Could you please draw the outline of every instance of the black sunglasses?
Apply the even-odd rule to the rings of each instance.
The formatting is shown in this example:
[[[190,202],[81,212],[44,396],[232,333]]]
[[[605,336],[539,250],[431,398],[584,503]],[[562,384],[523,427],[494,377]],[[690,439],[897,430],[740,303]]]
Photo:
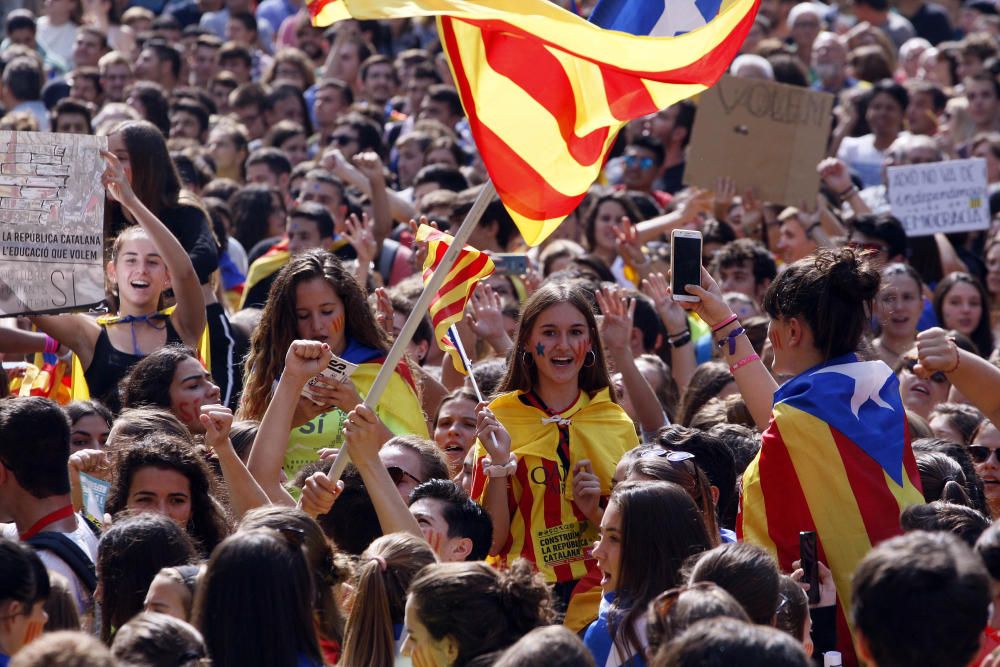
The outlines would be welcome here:
[[[968,448],[969,453],[974,462],[979,464],[986,463],[992,455],[996,458],[996,462],[1000,465],[1000,449],[991,449],[987,447],[979,445],[970,445]]]
[[[402,482],[404,478],[408,478],[412,480],[418,485],[423,483],[423,481],[399,467],[391,466],[386,468],[394,484],[398,485]]]
[[[330,140],[331,142],[335,143],[339,146],[345,146],[358,141],[358,138],[352,136],[346,135],[331,135]]]
[[[930,377],[931,381],[937,384],[944,384],[949,382],[947,378],[943,372],[938,371],[933,373]],[[918,363],[917,359],[910,358],[905,360],[904,365],[905,369],[912,374],[915,374],[915,368]]]

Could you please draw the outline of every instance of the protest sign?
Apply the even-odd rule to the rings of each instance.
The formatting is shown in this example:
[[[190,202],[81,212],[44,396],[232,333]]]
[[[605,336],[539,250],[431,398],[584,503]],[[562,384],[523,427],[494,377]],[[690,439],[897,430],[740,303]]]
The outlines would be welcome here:
[[[770,81],[732,77],[726,75],[712,88],[700,96],[685,171],[685,183],[714,190],[718,176],[733,178],[739,191],[752,186],[758,198],[768,202],[813,208],[819,184],[817,165],[824,156],[831,123],[832,95]]]
[[[924,236],[936,233],[951,233],[987,229],[990,225],[990,218],[986,160],[981,158],[965,159],[922,164],[888,167],[888,198],[893,215],[901,221],[908,236]]]
[[[83,308],[100,303],[105,298],[103,258],[104,189],[101,183],[104,161],[97,150],[107,147],[107,138],[82,135],[0,131],[0,315],[63,311]]]
[[[105,506],[108,494],[111,486],[110,482],[94,477],[85,473],[80,472],[79,477],[81,490],[83,501],[83,510],[85,514],[94,518],[99,521],[103,519]]]

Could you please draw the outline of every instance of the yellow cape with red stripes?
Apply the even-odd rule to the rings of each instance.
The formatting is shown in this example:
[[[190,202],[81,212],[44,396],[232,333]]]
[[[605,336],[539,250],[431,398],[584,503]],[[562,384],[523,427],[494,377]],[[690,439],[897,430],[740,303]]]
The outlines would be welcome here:
[[[490,403],[490,408],[511,435],[513,453],[518,457],[517,468],[510,480],[508,495],[512,518],[509,538],[493,562],[500,567],[521,556],[531,561],[550,583],[577,581],[563,624],[577,632],[596,618],[601,597],[600,574],[590,552],[597,535],[597,527],[590,524],[573,502],[572,471],[579,460],[588,459],[601,483],[602,496],[610,496],[612,475],[623,454],[638,444],[634,424],[621,407],[612,401],[606,388],[591,397],[581,391],[577,402],[561,415],[568,422],[568,466],[564,467],[559,455],[560,427],[547,413],[522,401],[523,391],[504,394]],[[482,460],[487,451],[478,443],[471,495],[483,501],[488,483],[495,483],[482,473]]]

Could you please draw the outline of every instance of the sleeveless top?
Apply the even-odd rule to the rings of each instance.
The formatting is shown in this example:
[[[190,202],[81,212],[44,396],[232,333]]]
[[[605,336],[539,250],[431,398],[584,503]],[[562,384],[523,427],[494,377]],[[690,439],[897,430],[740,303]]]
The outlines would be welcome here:
[[[120,351],[112,345],[106,327],[102,326],[94,351],[92,362],[84,373],[91,397],[101,401],[116,415],[121,408],[118,392],[118,385],[132,367],[144,357]],[[166,332],[166,343],[184,343],[169,318],[165,320]]]

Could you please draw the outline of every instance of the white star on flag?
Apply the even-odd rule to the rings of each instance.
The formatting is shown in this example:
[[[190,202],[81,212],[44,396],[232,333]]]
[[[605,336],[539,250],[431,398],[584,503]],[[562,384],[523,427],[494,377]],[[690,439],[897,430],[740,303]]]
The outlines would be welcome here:
[[[860,408],[869,400],[873,401],[877,406],[893,410],[892,406],[884,401],[879,395],[881,390],[892,373],[891,369],[885,364],[881,362],[857,362],[830,366],[815,372],[815,374],[826,373],[838,373],[852,378],[855,384],[854,391],[851,401],[851,408],[855,417],[860,419],[859,414]]]

